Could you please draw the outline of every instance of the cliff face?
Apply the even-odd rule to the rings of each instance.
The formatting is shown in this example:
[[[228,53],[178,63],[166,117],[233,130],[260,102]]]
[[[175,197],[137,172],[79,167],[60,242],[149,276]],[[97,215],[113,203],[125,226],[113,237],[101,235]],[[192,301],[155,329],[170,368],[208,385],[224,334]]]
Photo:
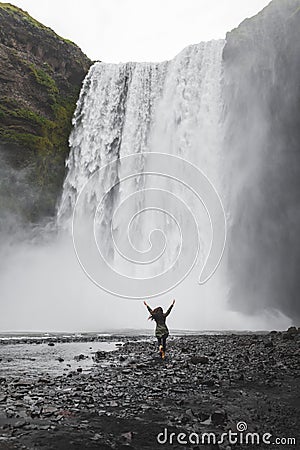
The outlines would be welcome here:
[[[298,270],[300,266],[300,244],[299,239],[300,205],[299,193],[300,183],[300,42],[299,38],[300,0],[274,0],[256,16],[243,22],[238,28],[227,34],[227,43],[224,49],[224,62],[225,94],[227,113],[227,171],[231,175],[229,185],[236,194],[230,208],[232,213],[228,247],[228,264],[232,285],[232,304],[236,309],[251,312],[261,310],[264,306],[277,308],[295,320],[300,317],[300,306],[298,300],[300,285]]]
[[[16,214],[26,220],[35,221],[54,212],[55,204],[60,191],[65,173],[64,162],[69,150],[68,139],[71,127],[71,122],[82,81],[92,63],[75,44],[58,36],[50,29],[37,22],[24,11],[7,3],[0,3],[0,153],[1,171],[0,194],[0,210]]]

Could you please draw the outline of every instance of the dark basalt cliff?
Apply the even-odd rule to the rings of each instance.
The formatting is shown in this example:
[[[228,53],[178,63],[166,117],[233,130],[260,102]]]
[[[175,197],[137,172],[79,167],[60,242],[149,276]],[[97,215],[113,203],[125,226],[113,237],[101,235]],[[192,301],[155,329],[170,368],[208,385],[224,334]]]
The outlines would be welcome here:
[[[248,312],[261,311],[263,307],[279,309],[296,321],[300,318],[299,294],[300,290],[300,240],[299,235],[300,213],[300,55],[300,0],[273,0],[267,7],[253,18],[245,20],[238,28],[227,34],[227,41],[224,51],[225,94],[227,130],[227,166],[225,170],[229,172],[230,187],[236,194],[230,208],[232,212],[228,246],[229,259],[228,264],[232,282],[232,304],[236,309]]]
[[[58,36],[50,29],[42,25],[20,9],[8,3],[0,3],[0,168],[0,209],[2,214],[6,211],[28,221],[36,221],[45,216],[53,214],[65,173],[64,162],[69,150],[68,143],[72,117],[82,82],[90,66],[91,62],[75,44]]]

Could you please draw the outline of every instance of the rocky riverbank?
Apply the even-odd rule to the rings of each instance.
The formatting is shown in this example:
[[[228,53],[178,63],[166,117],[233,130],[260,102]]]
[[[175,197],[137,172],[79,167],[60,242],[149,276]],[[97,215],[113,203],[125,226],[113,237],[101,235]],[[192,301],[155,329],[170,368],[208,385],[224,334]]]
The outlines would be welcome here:
[[[221,444],[197,445],[195,432],[200,438],[202,432],[215,433],[219,437],[224,432],[236,432],[238,422],[247,423],[247,432],[271,433],[271,443],[276,438],[296,438],[299,446],[299,378],[300,370],[299,352],[300,332],[293,328],[284,333],[273,332],[265,335],[238,335],[169,337],[167,358],[164,362],[158,358],[155,342],[150,340],[140,341],[125,336],[115,352],[100,351],[94,354],[96,363],[87,374],[79,368],[70,370],[59,376],[44,375],[4,376],[0,378],[0,449],[127,449],[186,448],[223,449],[264,448],[264,445],[230,444],[227,437]],[[188,440],[193,432],[192,443],[180,444],[177,437],[179,432],[185,432]],[[300,448],[290,443],[276,448]],[[83,360],[87,355],[77,356],[77,361]],[[156,441],[159,433],[161,442]],[[170,441],[169,435],[175,433]]]

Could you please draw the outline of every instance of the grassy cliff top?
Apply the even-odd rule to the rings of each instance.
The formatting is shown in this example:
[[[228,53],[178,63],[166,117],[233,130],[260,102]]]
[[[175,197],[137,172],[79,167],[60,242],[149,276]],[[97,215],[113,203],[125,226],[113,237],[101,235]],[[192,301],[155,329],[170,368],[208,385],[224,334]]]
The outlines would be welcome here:
[[[55,33],[51,28],[44,25],[29,15],[29,13],[16,6],[9,3],[0,2],[0,13],[1,15],[1,10],[13,15],[17,16],[19,19],[28,21],[28,23],[40,29],[42,29],[53,35],[56,38],[62,41],[75,46],[76,48],[77,46],[75,43],[70,40],[64,38]]]

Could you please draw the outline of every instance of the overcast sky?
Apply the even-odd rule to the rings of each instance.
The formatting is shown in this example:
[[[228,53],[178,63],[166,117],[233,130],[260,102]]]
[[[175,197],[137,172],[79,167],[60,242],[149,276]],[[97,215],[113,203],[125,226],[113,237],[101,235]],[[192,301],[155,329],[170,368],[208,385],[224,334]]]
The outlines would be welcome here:
[[[44,24],[50,27],[58,34],[75,42],[93,60],[97,59],[107,62],[144,61],[159,61],[172,58],[186,46],[205,40],[224,38],[227,31],[233,29],[243,20],[254,15],[268,4],[271,0],[83,0],[13,0],[10,2],[27,11],[35,18]]]

